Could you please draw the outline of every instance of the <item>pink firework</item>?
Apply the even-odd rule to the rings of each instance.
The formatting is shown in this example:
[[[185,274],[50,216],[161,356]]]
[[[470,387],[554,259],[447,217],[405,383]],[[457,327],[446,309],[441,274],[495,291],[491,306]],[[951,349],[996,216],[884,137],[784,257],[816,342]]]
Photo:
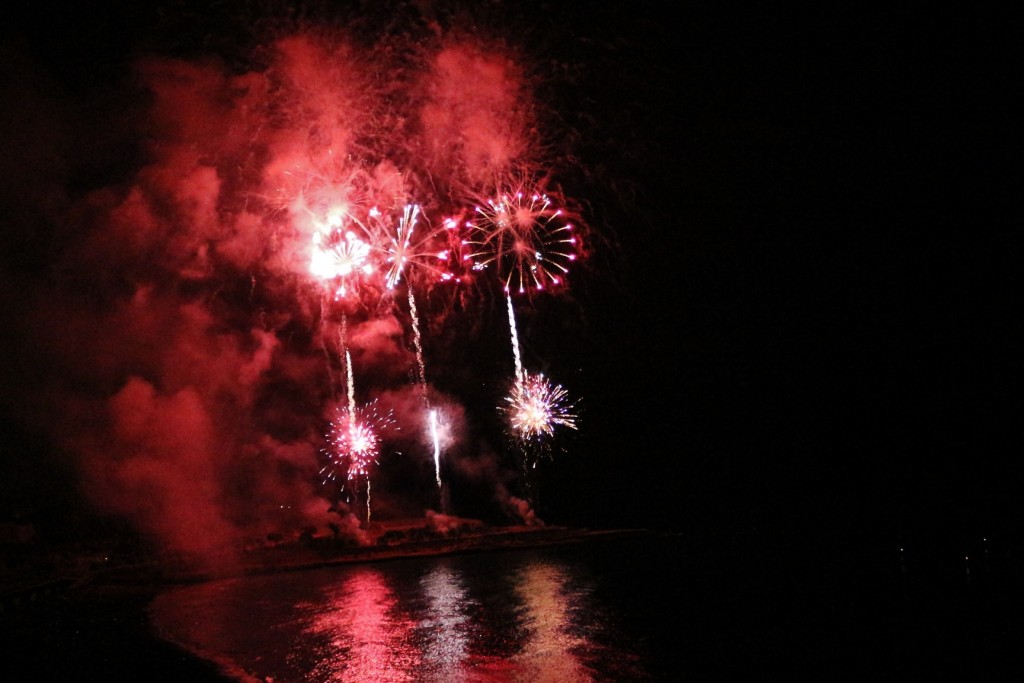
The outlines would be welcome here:
[[[407,204],[400,219],[390,224],[380,218],[375,224],[374,249],[384,263],[386,289],[393,289],[404,276],[408,280],[411,271],[415,270],[425,275],[429,282],[450,282],[456,280],[449,266],[452,252],[449,246],[449,236],[453,225],[446,221],[440,228],[431,228],[422,215],[419,206],[415,204]]]
[[[337,479],[339,473],[344,473],[346,481],[353,482],[360,478],[369,478],[371,467],[378,463],[382,434],[393,427],[395,422],[392,411],[380,411],[378,404],[374,401],[368,404],[351,409],[339,406],[336,410],[336,415],[326,436],[329,445],[322,452],[326,455],[327,462],[320,472],[324,482]]]
[[[467,257],[472,261],[474,269],[481,270],[492,267],[496,269],[506,291],[517,293],[543,290],[563,284],[571,263],[576,260],[578,251],[577,237],[564,209],[555,207],[549,196],[540,192],[517,191],[498,195],[477,206],[473,217],[468,224],[470,234],[466,241]]]
[[[521,441],[536,441],[553,435],[555,428],[560,426],[572,429],[577,429],[575,409],[575,403],[568,400],[566,389],[547,380],[543,374],[532,374],[524,372],[515,382],[511,392],[505,399],[507,405],[503,407],[512,431]]]

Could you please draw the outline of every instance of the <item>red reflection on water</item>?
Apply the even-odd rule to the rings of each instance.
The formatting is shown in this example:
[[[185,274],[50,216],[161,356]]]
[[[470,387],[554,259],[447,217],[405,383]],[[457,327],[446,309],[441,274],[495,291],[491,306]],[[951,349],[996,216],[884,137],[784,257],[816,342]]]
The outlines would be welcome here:
[[[381,573],[371,568],[364,568],[351,573],[329,596],[330,603],[312,622],[309,629],[311,633],[328,636],[329,647],[322,654],[311,676],[312,680],[386,682],[423,680],[417,671],[421,664],[420,652],[413,642],[413,630],[415,625],[398,606],[398,600]]]

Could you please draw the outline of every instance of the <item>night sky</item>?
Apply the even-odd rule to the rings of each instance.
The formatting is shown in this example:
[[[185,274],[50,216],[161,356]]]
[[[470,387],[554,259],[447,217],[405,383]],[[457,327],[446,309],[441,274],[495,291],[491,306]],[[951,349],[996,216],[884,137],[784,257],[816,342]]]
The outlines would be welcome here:
[[[1015,225],[994,210],[1021,179],[1010,145],[1011,51],[999,16],[831,6],[806,13],[723,5],[696,9],[652,3],[486,3],[474,10],[455,10],[457,3],[383,3],[395,11],[358,11],[358,3],[182,3],[62,10],[31,2],[21,20],[4,25],[0,65],[0,294],[3,298],[0,515],[24,515],[55,536],[111,515],[161,543],[183,548],[198,534],[211,544],[240,527],[263,529],[317,519],[317,437],[331,397],[325,352],[319,347],[317,285],[303,277],[290,211],[272,191],[301,164],[318,163],[322,175],[350,168],[324,154],[331,145],[381,172],[383,161],[410,168],[443,208],[462,185],[484,188],[491,174],[522,166],[549,176],[580,215],[587,251],[562,290],[519,300],[517,314],[524,366],[550,376],[579,401],[578,431],[560,430],[526,490],[493,416],[512,368],[504,299],[484,285],[454,303],[443,294],[424,299],[426,375],[459,420],[460,445],[449,453],[455,513],[492,515],[531,495],[540,519],[588,527],[639,526],[731,535],[966,544],[983,535],[1014,544],[1022,532],[1019,272]],[[412,411],[405,301],[398,296],[396,312],[352,312],[360,385]],[[409,463],[416,446],[404,442],[405,459],[381,458],[381,510],[405,514],[429,505],[432,468]],[[330,112],[343,104],[355,113],[330,129]],[[281,520],[263,510],[282,506],[295,511]]]

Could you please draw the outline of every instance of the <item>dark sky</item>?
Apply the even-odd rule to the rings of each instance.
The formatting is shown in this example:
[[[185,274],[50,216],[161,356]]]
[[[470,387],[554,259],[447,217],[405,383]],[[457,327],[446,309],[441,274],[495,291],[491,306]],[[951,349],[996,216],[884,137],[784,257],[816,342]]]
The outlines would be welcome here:
[[[605,8],[559,3],[490,3],[470,13],[450,12],[455,3],[410,3],[392,17],[433,19],[447,43],[529,64],[515,94],[480,80],[468,111],[494,111],[499,124],[528,101],[546,143],[530,159],[551,169],[589,227],[592,249],[564,297],[540,297],[519,313],[525,364],[548,373],[581,400],[579,430],[559,440],[533,491],[541,517],[567,523],[862,536],[1017,534],[1020,530],[1020,335],[1015,228],[993,209],[1021,179],[1010,147],[1011,51],[1000,16],[834,6],[805,13],[724,5],[699,9],[616,2]],[[92,493],[73,493],[97,459],[134,487],[111,510],[133,519],[145,476],[124,463],[164,464],[151,440],[111,456],[110,397],[182,407],[189,388],[231,394],[212,420],[236,419],[244,427],[212,429],[210,439],[231,438],[234,485],[218,494],[248,501],[239,489],[297,502],[309,440],[294,414],[321,414],[325,397],[304,396],[302,381],[322,372],[302,349],[305,314],[264,327],[282,346],[254,382],[259,399],[205,377],[255,364],[260,340],[244,287],[252,274],[262,305],[277,316],[298,285],[276,278],[280,262],[258,271],[222,223],[189,230],[174,206],[180,162],[218,168],[220,201],[231,202],[232,183],[251,190],[287,143],[257,130],[275,114],[231,104],[226,79],[265,68],[280,25],[322,26],[336,44],[354,44],[355,70],[383,88],[400,120],[413,71],[357,58],[379,39],[366,27],[387,24],[378,12],[343,37],[330,3],[308,3],[288,13],[273,3],[179,3],[101,13],[76,8],[54,29],[45,2],[4,32],[2,127],[9,147],[0,177],[3,220],[4,372],[5,476],[5,510],[25,506],[38,516],[55,515],[44,501],[118,496],[87,475]],[[436,340],[465,334],[472,344],[428,352],[453,402],[463,401],[467,424],[499,393],[506,341],[500,298],[473,310],[473,323],[438,327]],[[214,278],[183,256],[193,237],[231,257]],[[522,494],[488,458],[467,449],[463,472]],[[388,60],[416,62],[424,44],[396,31]],[[139,65],[167,90],[156,106],[135,88]],[[174,509],[143,511],[146,532],[177,537],[158,520]],[[431,172],[441,185],[459,163],[435,152]],[[149,286],[143,322],[120,310],[139,302],[140,282]],[[160,239],[134,241],[131,225],[147,219]],[[148,219],[124,195],[134,186],[147,196]],[[251,421],[277,419],[263,441],[250,435]],[[130,377],[145,378],[137,396],[123,393]],[[195,465],[214,481],[225,475],[218,466]],[[261,467],[274,467],[278,480],[260,485]],[[166,448],[187,420],[158,438]],[[272,409],[270,396],[291,402],[290,411]],[[203,189],[191,221],[203,223]],[[492,440],[481,448],[499,458],[502,446]],[[244,134],[261,143],[245,157]],[[461,161],[465,180],[473,181],[473,163]],[[203,447],[190,456],[206,464]]]

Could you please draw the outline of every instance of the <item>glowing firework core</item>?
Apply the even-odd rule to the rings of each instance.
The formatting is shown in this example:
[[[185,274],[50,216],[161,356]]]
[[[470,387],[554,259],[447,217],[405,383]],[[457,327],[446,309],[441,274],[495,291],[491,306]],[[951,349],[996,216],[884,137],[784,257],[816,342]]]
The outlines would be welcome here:
[[[377,462],[379,451],[379,436],[372,431],[368,426],[350,420],[348,425],[340,428],[334,433],[334,445],[339,453],[348,453],[348,478],[352,479],[357,476],[365,476],[369,474],[369,465]]]
[[[355,408],[340,407],[327,435],[329,448],[324,451],[328,462],[321,470],[324,480],[335,479],[337,471],[343,471],[347,481],[354,482],[359,478],[369,478],[372,465],[377,465],[381,444],[381,432],[395,425],[391,411],[381,413],[375,402]]]
[[[508,405],[506,409],[512,430],[523,440],[537,439],[552,435],[556,426],[564,426],[576,430],[576,415],[572,412],[574,405],[567,401],[567,392],[561,386],[552,384],[541,374],[532,374],[524,372],[519,380],[515,382],[511,393],[506,399]]]
[[[344,231],[340,230],[341,216],[332,212],[326,226],[327,230],[317,230],[313,235],[313,245],[309,271],[316,277],[326,281],[340,281],[334,295],[342,297],[347,294],[346,280],[355,273],[370,275],[374,269],[372,263],[368,260],[371,246],[351,230]]]

